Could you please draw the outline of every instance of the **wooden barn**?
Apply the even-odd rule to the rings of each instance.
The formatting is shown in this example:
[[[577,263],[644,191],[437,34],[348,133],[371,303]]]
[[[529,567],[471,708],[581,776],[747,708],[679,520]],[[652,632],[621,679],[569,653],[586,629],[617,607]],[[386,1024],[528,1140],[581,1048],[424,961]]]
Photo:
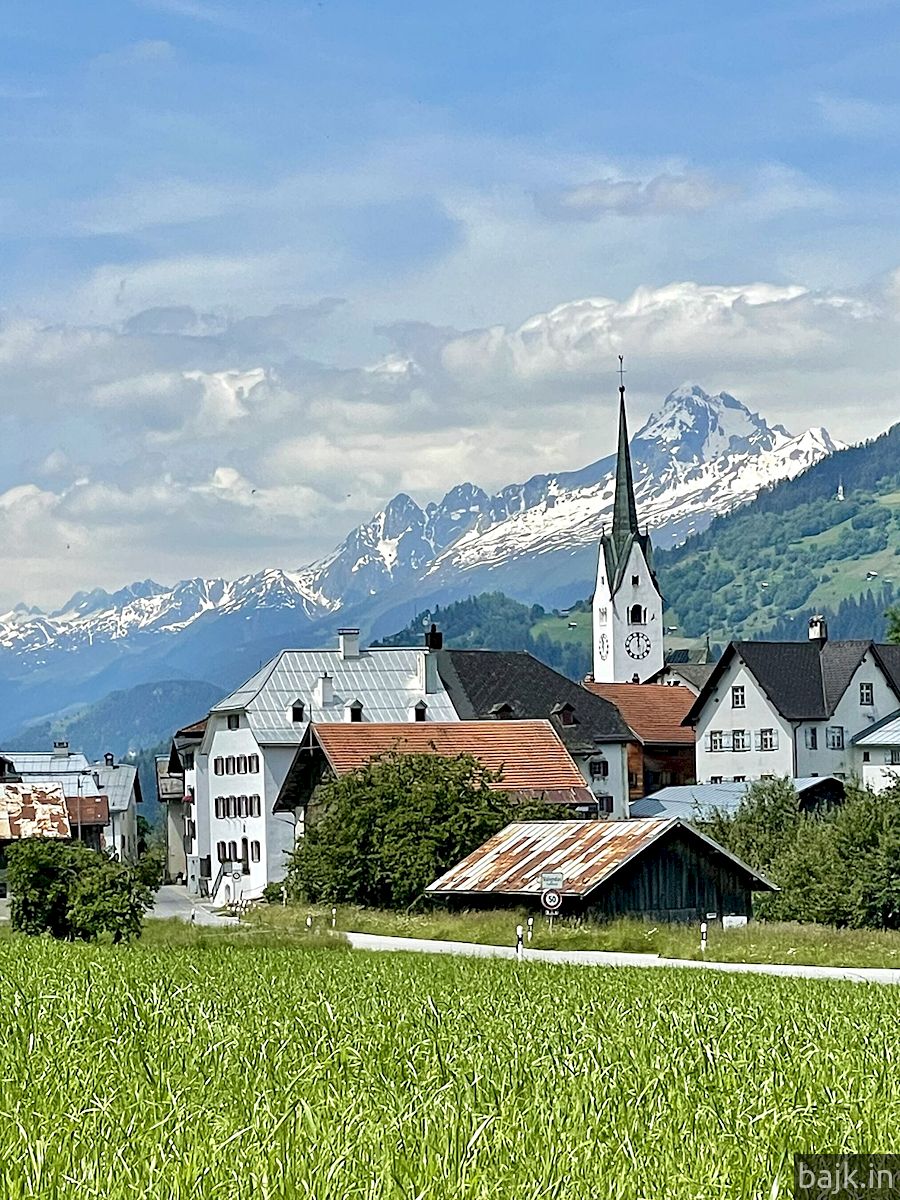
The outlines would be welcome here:
[[[456,907],[540,906],[543,874],[555,873],[563,877],[561,915],[583,915],[599,920],[628,916],[655,921],[698,921],[715,912],[716,917],[751,917],[751,892],[778,890],[767,879],[681,819],[649,819],[611,822],[561,821],[512,823],[430,885],[426,891]]]

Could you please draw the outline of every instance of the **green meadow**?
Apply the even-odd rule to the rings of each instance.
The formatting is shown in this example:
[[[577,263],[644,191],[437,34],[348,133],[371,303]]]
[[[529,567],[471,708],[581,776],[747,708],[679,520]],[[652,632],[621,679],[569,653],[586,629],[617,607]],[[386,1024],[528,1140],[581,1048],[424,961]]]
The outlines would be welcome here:
[[[83,946],[9,937],[0,942],[0,990],[6,1027],[0,1049],[0,1192],[6,1200],[176,1198],[214,1200],[437,1198],[737,1198],[787,1196],[794,1150],[890,1150],[900,1121],[896,1066],[900,1056],[900,991],[886,987],[672,971],[579,968],[395,954],[372,955],[336,948],[242,944],[240,937],[206,937],[179,945]]]

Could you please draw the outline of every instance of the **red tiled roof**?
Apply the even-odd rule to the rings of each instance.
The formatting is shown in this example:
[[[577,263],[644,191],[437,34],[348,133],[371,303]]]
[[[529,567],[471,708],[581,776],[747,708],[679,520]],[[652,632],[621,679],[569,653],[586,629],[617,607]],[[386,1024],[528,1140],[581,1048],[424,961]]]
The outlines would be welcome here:
[[[612,702],[618,707],[624,719],[646,744],[693,744],[695,739],[694,730],[681,724],[696,698],[687,687],[652,684],[586,682],[584,686],[587,690]]]
[[[70,824],[74,832],[79,825],[95,825],[104,826],[109,823],[109,813],[108,800],[105,795],[96,796],[66,797],[66,803],[68,811]]]
[[[174,737],[193,735],[202,735],[205,731],[209,717],[203,717],[203,718],[176,731]]]
[[[503,780],[495,787],[511,791],[548,792],[587,788],[584,780],[549,721],[545,720],[426,722],[418,723],[323,723],[313,725],[314,735],[335,772],[340,775],[362,767],[373,757],[392,752],[403,754],[437,754],[453,757],[465,754],[475,757],[486,767],[495,771],[503,769]]]

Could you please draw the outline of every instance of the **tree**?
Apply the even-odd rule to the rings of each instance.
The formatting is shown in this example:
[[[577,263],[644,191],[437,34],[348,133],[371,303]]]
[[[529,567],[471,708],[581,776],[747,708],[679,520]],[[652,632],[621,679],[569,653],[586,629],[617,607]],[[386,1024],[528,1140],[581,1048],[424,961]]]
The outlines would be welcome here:
[[[152,905],[153,889],[137,869],[79,843],[36,838],[19,841],[9,849],[8,883],[11,896],[11,923],[14,930],[33,935],[49,933],[55,938],[92,940],[106,931],[117,943],[140,935],[144,912]]]
[[[798,795],[790,778],[781,778],[751,784],[734,814],[716,811],[701,824],[708,834],[750,865],[765,872],[793,841],[801,819]]]
[[[426,886],[512,820],[559,816],[548,805],[524,806],[494,786],[501,778],[470,756],[407,755],[389,754],[373,760],[359,770],[320,785],[313,798],[303,842],[294,853],[287,878],[290,892],[302,895],[314,902],[340,902],[392,908],[406,907],[423,893]]]
[[[889,608],[885,614],[887,621],[886,639],[889,643],[896,644],[900,644],[900,603]]]

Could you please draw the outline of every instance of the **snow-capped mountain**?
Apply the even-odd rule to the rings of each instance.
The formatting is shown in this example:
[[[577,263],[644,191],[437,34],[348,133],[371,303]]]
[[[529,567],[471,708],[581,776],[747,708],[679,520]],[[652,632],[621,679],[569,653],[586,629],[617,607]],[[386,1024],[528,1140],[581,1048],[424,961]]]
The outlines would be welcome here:
[[[22,719],[43,715],[56,698],[58,678],[80,678],[79,699],[95,698],[113,687],[176,676],[234,684],[287,639],[312,644],[328,640],[340,619],[381,634],[407,622],[411,609],[489,588],[506,590],[520,599],[549,603],[569,602],[591,591],[598,538],[612,511],[614,460],[610,456],[575,472],[539,475],[490,495],[470,482],[455,487],[439,502],[421,506],[404,493],[395,497],[370,521],[358,527],[328,557],[299,570],[268,569],[234,580],[193,578],[168,587],[148,579],[111,594],[101,590],[75,595],[62,609],[49,614],[20,607],[0,617],[0,696],[14,690]],[[793,436],[781,426],[771,426],[726,392],[713,396],[688,383],[672,392],[631,440],[640,519],[651,527],[657,547],[673,545],[773,482],[795,476],[841,446],[821,427]]]

